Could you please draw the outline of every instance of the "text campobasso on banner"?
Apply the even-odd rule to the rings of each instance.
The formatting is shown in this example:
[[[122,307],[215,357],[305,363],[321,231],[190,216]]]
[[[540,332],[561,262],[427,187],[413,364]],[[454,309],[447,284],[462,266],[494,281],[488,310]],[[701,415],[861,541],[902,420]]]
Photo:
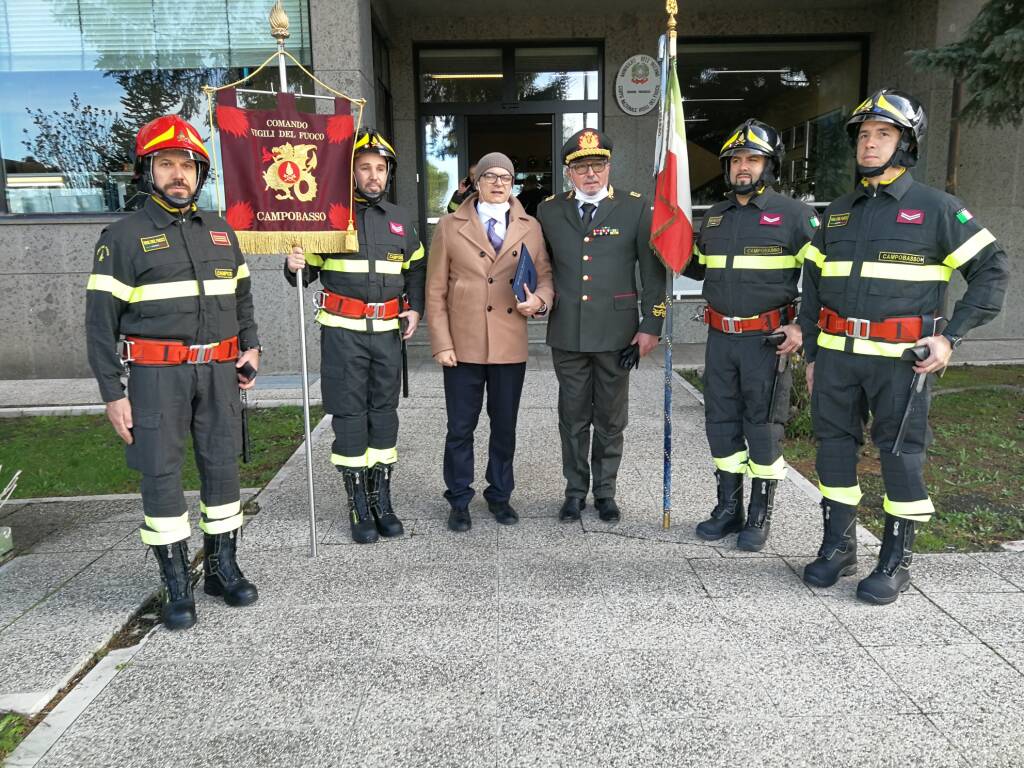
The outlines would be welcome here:
[[[298,112],[293,94],[278,94],[275,110],[250,110],[238,108],[234,88],[219,91],[216,113],[220,134],[226,204],[225,217],[238,236],[241,249],[249,254],[287,252],[295,243],[312,252],[353,252],[359,249],[352,217],[351,158],[355,126],[348,101],[335,98],[335,115]]]

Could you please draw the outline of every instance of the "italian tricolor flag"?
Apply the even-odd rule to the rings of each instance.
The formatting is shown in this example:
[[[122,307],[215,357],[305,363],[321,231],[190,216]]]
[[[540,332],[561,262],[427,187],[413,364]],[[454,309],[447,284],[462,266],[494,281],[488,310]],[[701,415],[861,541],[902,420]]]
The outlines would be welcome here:
[[[676,72],[676,62],[674,56],[669,60],[667,85],[662,106],[663,111],[659,129],[655,197],[650,245],[666,266],[676,273],[684,271],[692,253],[693,236],[691,198],[684,116],[680,89]]]

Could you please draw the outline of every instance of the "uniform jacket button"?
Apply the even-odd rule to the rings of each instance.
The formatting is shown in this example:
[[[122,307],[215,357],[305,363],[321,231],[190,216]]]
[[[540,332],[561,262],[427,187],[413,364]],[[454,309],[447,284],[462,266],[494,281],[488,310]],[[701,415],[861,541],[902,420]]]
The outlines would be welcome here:
[[[513,258],[514,258],[518,257],[518,253],[515,249],[512,253]]]
[[[493,277],[488,277],[488,282],[489,284],[494,282]]]
[[[585,281],[589,281],[590,280],[590,276],[588,275],[583,275],[583,278],[581,278]]]
[[[512,309],[511,307],[510,307],[506,309],[506,310],[508,314],[511,314],[513,310]]]
[[[582,298],[582,301],[587,301],[589,300],[589,296],[588,295],[584,295],[580,298]]]
[[[492,311],[492,307],[493,306],[489,305],[486,307],[486,311],[488,311],[488,312]]]
[[[486,256],[485,252],[481,251],[479,254],[480,257],[484,257]]]
[[[587,236],[583,238],[584,243],[589,243],[591,239],[589,236]]]

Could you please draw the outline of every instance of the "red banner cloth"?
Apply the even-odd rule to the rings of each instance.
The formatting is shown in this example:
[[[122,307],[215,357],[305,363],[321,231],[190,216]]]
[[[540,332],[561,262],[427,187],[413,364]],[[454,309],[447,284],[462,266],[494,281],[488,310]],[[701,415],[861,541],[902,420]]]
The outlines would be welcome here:
[[[226,206],[225,218],[237,235],[242,252],[252,254],[288,252],[293,245],[301,245],[308,253],[355,252],[358,248],[352,213],[351,171],[354,127],[349,101],[334,99],[335,115],[323,115],[297,111],[295,94],[277,93],[275,110],[253,110],[238,108],[234,88],[218,92],[216,113],[219,130]]]

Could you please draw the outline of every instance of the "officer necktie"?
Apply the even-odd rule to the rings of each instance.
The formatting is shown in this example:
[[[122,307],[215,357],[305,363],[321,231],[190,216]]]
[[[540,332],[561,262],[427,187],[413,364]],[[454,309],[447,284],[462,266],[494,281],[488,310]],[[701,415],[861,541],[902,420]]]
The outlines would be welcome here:
[[[489,241],[494,249],[496,254],[499,252],[503,243],[503,238],[497,234],[495,227],[497,223],[496,219],[492,218],[488,220],[487,229],[487,236]]]
[[[586,202],[581,205],[582,219],[585,227],[589,226],[592,221],[597,205],[593,203]]]

